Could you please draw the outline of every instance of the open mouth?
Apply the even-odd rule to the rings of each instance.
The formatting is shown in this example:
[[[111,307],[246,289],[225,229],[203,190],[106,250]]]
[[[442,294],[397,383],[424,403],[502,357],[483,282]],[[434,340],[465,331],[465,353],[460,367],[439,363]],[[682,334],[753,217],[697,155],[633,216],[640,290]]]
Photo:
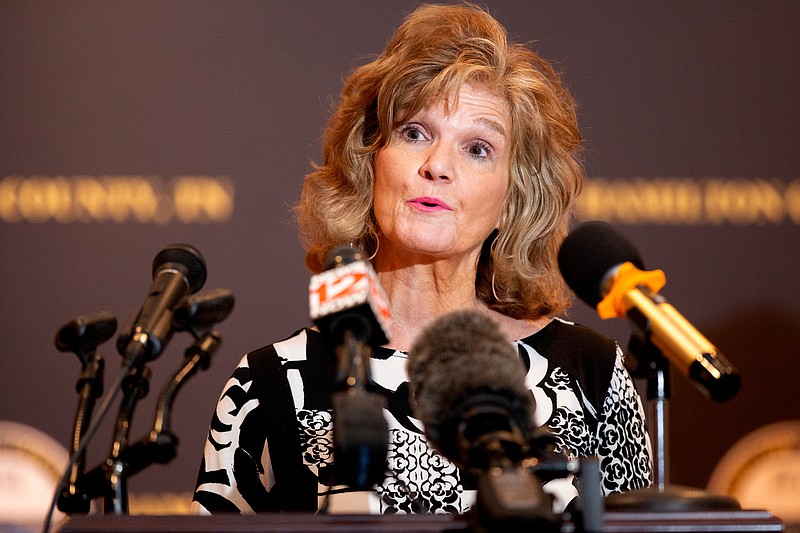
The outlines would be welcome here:
[[[411,200],[409,203],[422,210],[427,211],[448,210],[452,210],[452,208],[444,202],[436,198],[426,197],[421,197]]]

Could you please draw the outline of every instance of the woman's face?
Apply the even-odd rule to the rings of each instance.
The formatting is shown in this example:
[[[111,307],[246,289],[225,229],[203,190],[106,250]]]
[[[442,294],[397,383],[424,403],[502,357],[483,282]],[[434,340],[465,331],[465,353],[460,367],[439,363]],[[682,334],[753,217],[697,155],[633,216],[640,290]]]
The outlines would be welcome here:
[[[511,120],[505,99],[481,88],[466,84],[461,90],[457,107],[448,106],[445,100],[434,102],[394,130],[389,143],[375,155],[374,213],[381,232],[380,253],[396,257],[419,254],[439,259],[464,257],[479,254],[482,244],[491,231],[499,226],[503,202],[509,182]]]

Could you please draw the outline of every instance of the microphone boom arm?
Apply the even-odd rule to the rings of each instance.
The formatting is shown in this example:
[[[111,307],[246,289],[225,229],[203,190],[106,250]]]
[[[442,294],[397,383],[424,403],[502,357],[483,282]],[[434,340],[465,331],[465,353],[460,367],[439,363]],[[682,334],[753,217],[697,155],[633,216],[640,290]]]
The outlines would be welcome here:
[[[104,507],[106,511],[125,515],[128,511],[127,488],[127,479],[155,463],[166,464],[177,455],[178,438],[172,433],[170,424],[172,407],[177,394],[188,379],[199,371],[209,368],[211,359],[221,344],[221,336],[215,331],[209,331],[198,338],[185,352],[185,362],[162,391],[160,395],[153,428],[147,436],[131,445],[127,446],[127,432],[135,401],[132,397],[127,408],[124,400],[111,457],[78,479],[76,485],[76,496],[87,502],[104,495],[108,498]]]

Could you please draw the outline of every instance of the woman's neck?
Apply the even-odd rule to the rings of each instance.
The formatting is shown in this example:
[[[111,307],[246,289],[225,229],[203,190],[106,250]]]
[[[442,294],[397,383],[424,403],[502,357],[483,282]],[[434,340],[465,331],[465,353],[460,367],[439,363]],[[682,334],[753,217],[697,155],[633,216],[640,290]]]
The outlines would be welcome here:
[[[523,338],[532,334],[548,323],[548,319],[532,321],[515,319],[492,310],[477,297],[475,290],[475,272],[468,273],[462,268],[448,268],[448,265],[439,262],[396,269],[379,269],[378,273],[381,284],[388,296],[392,311],[392,325],[388,347],[405,351],[409,351],[417,337],[424,328],[443,315],[453,311],[469,309],[482,313],[497,322],[504,335],[511,341]]]

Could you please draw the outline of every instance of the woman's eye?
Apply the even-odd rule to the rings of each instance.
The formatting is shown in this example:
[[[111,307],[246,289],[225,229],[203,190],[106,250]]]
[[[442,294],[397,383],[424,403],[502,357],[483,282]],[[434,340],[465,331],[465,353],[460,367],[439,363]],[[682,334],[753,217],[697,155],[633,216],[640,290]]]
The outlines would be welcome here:
[[[491,146],[484,142],[475,142],[468,146],[468,151],[471,156],[477,158],[488,158],[491,154]]]
[[[412,141],[417,141],[425,139],[422,132],[417,125],[407,124],[402,127],[400,131],[402,137],[407,140]]]

